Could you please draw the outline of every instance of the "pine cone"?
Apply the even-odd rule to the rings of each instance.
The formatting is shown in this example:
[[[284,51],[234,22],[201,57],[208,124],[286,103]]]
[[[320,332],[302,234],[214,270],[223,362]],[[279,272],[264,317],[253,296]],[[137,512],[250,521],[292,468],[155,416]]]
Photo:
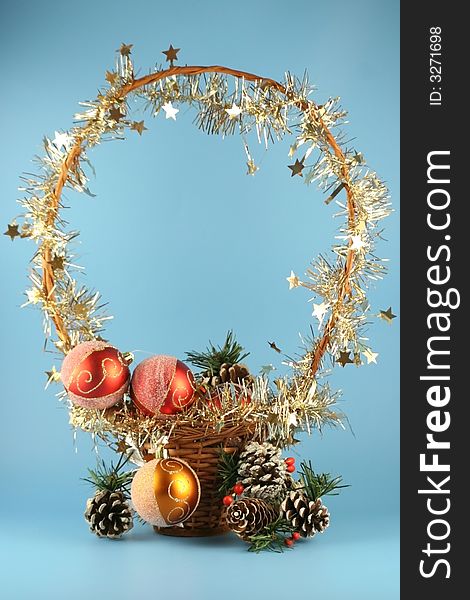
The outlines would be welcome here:
[[[84,515],[90,526],[90,530],[100,537],[117,538],[133,527],[133,522],[132,513],[128,503],[123,493],[118,491],[103,490],[96,493],[94,497],[88,499],[85,513]]]
[[[267,442],[262,444],[255,442],[250,442],[240,455],[238,469],[238,478],[244,486],[244,491],[247,497],[261,498],[272,502],[279,501],[286,493],[291,484],[292,479],[287,470],[286,464],[281,456],[281,450]]]
[[[213,387],[227,383],[232,383],[240,385],[250,386],[253,380],[253,378],[248,369],[245,365],[238,363],[230,364],[232,363],[223,363],[220,367],[218,374],[212,375],[208,372],[205,373],[204,381]]]
[[[228,507],[226,516],[227,524],[231,530],[235,532],[241,539],[248,541],[250,537],[261,531],[265,527],[275,520],[278,516],[277,511],[269,504],[263,500],[258,498],[242,498],[234,502]]]
[[[327,508],[322,503],[321,497],[315,501],[311,501],[298,491],[290,491],[280,507],[282,517],[286,519],[302,537],[310,537],[314,535],[318,532],[323,533],[325,529],[329,526],[330,516]]]

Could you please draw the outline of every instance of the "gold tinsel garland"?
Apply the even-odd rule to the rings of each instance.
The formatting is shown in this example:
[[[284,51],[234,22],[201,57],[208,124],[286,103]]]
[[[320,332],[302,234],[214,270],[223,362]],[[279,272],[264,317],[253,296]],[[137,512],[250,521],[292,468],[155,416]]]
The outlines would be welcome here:
[[[130,45],[123,44],[117,54],[116,70],[106,72],[107,86],[102,89],[95,100],[81,103],[84,111],[75,115],[76,125],[67,132],[55,132],[54,139],[44,138],[45,157],[37,158],[41,174],[24,176],[23,198],[19,201],[24,210],[22,226],[13,221],[6,232],[12,239],[18,236],[31,238],[37,245],[30,276],[32,287],[26,291],[27,303],[39,306],[43,310],[45,335],[60,352],[66,353],[80,342],[100,338],[105,322],[111,317],[104,312],[98,292],[89,290],[75,279],[74,273],[81,268],[76,264],[72,243],[79,232],[68,230],[60,214],[63,189],[71,189],[89,194],[86,166],[90,164],[86,151],[104,140],[123,138],[126,129],[142,134],[146,129],[144,121],[130,120],[128,100],[132,95],[142,100],[146,109],[157,115],[163,112],[167,119],[176,119],[179,105],[186,103],[196,110],[195,125],[207,133],[226,135],[238,132],[242,135],[249,174],[254,175],[258,169],[248,146],[247,135],[254,131],[258,142],[267,144],[296,130],[296,137],[289,154],[292,158],[301,148],[304,153],[288,166],[292,176],[302,176],[307,184],[315,181],[327,195],[326,204],[335,200],[339,208],[338,216],[345,218],[333,249],[337,258],[332,264],[321,255],[306,271],[307,281],[301,281],[294,272],[287,278],[290,288],[303,287],[314,293],[313,315],[318,319],[321,334],[305,342],[305,352],[300,360],[289,361],[293,374],[277,380],[272,387],[265,373],[256,378],[251,403],[242,407],[227,395],[216,415],[198,402],[184,415],[162,421],[142,417],[134,413],[129,402],[103,412],[71,407],[71,424],[104,438],[111,445],[110,436],[137,446],[147,441],[160,442],[176,427],[205,423],[215,429],[245,421],[253,424],[254,435],[285,445],[292,443],[294,432],[341,422],[341,414],[331,409],[338,396],[321,380],[328,372],[325,357],[344,366],[349,363],[362,364],[361,355],[373,363],[377,355],[366,345],[363,330],[371,315],[366,295],[367,281],[381,278],[385,271],[383,261],[374,255],[375,240],[380,237],[379,222],[391,213],[387,189],[374,172],[368,168],[362,154],[343,145],[344,137],[338,129],[346,117],[336,98],[320,106],[308,98],[312,91],[306,78],[299,80],[287,73],[284,83],[226,67],[174,66],[178,51],[171,48],[164,52],[170,64],[168,68],[159,67],[144,77],[135,78]],[[48,374],[48,383],[60,380],[54,366]],[[390,321],[394,316],[389,308],[378,315]]]
[[[269,387],[267,378],[261,376],[255,378],[249,389],[242,386],[220,386],[217,393],[220,406],[215,409],[202,397],[186,410],[171,417],[147,417],[142,415],[131,402],[126,402],[101,411],[72,405],[70,409],[70,424],[74,427],[88,432],[99,437],[112,447],[115,439],[125,441],[128,447],[134,448],[136,452],[146,445],[154,449],[163,446],[173,433],[178,432],[178,438],[183,437],[186,430],[191,439],[212,437],[222,432],[227,438],[227,429],[236,428],[249,430],[251,439],[272,442],[280,446],[289,446],[295,444],[294,431],[310,431],[315,428],[321,428],[322,424],[339,425],[343,419],[342,413],[331,408],[337,399],[325,385],[317,392],[313,383],[310,392],[300,388],[288,388],[288,378],[277,381],[278,390],[275,395]],[[240,404],[239,397],[249,398],[248,402]]]

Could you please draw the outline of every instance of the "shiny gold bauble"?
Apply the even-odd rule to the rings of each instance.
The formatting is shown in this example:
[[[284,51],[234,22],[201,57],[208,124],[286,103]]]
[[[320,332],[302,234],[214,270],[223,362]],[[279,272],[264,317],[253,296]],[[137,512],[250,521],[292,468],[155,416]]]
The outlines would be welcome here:
[[[183,460],[174,458],[152,459],[137,471],[133,479],[131,489],[131,497],[135,510],[143,520],[155,526],[162,527],[169,527],[177,525],[190,517],[196,509],[199,503],[201,493],[199,480],[194,470]]]

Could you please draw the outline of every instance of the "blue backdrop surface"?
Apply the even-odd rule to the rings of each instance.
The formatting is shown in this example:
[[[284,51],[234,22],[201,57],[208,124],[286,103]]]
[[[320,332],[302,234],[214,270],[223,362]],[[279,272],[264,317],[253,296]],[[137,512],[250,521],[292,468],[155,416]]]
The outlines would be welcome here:
[[[57,402],[52,387],[44,392],[45,370],[58,363],[53,354],[44,353],[40,313],[20,308],[27,283],[27,264],[34,250],[31,241],[0,239],[2,318],[1,360],[3,380],[0,459],[2,475],[0,563],[2,567],[2,597],[9,599],[107,597],[123,600],[169,594],[176,600],[210,600],[230,595],[280,600],[288,596],[387,600],[398,597],[399,557],[398,553],[399,441],[398,364],[399,318],[390,326],[379,320],[370,327],[370,344],[379,355],[377,366],[335,369],[331,384],[344,390],[341,407],[348,415],[352,430],[326,430],[323,436],[303,437],[297,457],[311,458],[318,469],[342,474],[351,487],[328,501],[333,523],[326,533],[283,554],[247,554],[243,543],[233,538],[183,540],[155,536],[150,529],[138,526],[121,542],[102,541],[89,534],[81,513],[90,491],[80,479],[95,462],[90,438],[79,435],[75,448],[65,409]],[[301,289],[289,291],[285,278],[292,269],[300,275],[316,255],[330,248],[337,225],[334,203],[326,207],[317,189],[289,176],[288,139],[265,151],[251,144],[261,169],[255,177],[247,177],[241,138],[206,137],[192,125],[192,114],[183,106],[175,122],[143,115],[149,131],[96,148],[90,155],[98,176],[90,183],[96,198],[70,194],[69,222],[81,232],[80,256],[90,286],[98,287],[115,318],[107,330],[108,337],[121,349],[138,350],[137,360],[155,352],[178,355],[222,339],[230,327],[251,354],[248,362],[253,370],[277,360],[265,342],[271,338],[292,355],[312,320],[308,295]],[[3,2],[0,9],[2,91],[0,222],[6,226],[20,209],[15,205],[20,172],[34,170],[29,160],[40,151],[41,136],[70,128],[78,101],[94,98],[121,42],[132,43],[135,65],[143,72],[165,58],[161,53],[170,43],[181,48],[180,64],[223,64],[282,80],[286,70],[301,76],[307,68],[318,103],[338,94],[349,113],[348,135],[390,188],[395,210],[398,206],[399,57],[398,2],[368,0],[325,2],[310,1],[166,2],[124,1],[38,2]],[[399,240],[397,212],[387,222],[379,254],[390,258],[388,277],[370,291],[374,311],[398,306]]]

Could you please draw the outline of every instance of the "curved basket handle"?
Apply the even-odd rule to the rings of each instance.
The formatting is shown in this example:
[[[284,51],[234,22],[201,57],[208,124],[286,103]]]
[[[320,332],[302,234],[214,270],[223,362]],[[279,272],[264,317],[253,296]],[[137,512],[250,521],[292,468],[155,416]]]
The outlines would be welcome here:
[[[275,80],[250,73],[222,66],[172,66],[167,69],[159,71],[131,81],[123,86],[115,96],[120,100],[138,89],[173,76],[191,76],[209,73],[219,73],[254,82],[262,81],[264,86],[274,88],[301,111],[307,114],[309,119],[323,130],[325,139],[341,165],[341,183],[346,192],[349,229],[353,229],[356,221],[356,208],[352,190],[349,165],[341,148],[319,114],[319,107],[312,101],[297,101],[286,87]],[[351,295],[350,276],[353,268],[355,251],[351,248],[352,243],[350,239],[344,269],[344,274],[338,290],[337,301],[325,326],[322,335],[315,348],[311,362],[311,374],[315,375],[325,354],[338,318],[338,310],[347,297]],[[58,216],[62,192],[71,172],[77,167],[80,157],[86,146],[86,125],[82,125],[82,133],[75,136],[76,142],[64,158],[54,192],[50,197],[50,203],[47,221],[47,226],[53,226]],[[51,265],[52,253],[50,245],[45,239],[38,249],[42,259],[42,284],[45,297],[54,301],[55,278],[53,266]],[[56,311],[51,317],[65,353],[71,346],[71,341],[62,316]]]

